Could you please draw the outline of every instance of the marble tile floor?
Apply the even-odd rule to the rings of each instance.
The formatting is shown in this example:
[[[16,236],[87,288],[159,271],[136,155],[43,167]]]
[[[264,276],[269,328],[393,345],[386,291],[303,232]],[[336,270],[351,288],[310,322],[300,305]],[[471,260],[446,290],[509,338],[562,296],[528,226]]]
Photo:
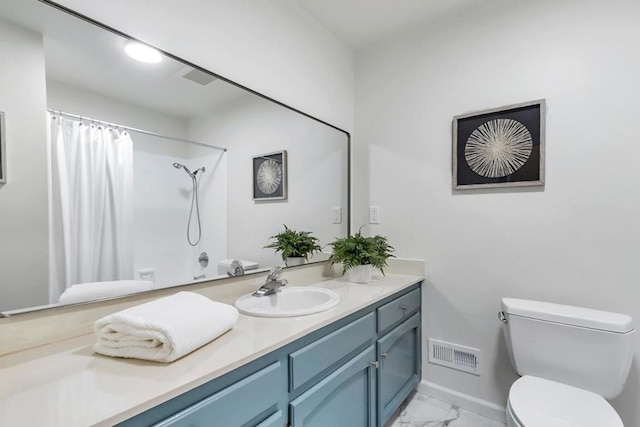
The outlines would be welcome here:
[[[387,427],[505,427],[505,424],[486,418],[418,392],[414,392],[402,405],[393,418],[387,423]]]

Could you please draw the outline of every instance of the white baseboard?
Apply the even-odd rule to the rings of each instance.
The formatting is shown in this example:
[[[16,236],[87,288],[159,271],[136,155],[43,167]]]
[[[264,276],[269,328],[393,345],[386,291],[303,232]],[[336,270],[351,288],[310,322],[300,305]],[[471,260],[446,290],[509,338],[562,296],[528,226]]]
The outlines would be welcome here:
[[[418,384],[417,390],[422,393],[469,411],[493,420],[506,424],[506,408],[502,406],[453,390],[425,380]]]

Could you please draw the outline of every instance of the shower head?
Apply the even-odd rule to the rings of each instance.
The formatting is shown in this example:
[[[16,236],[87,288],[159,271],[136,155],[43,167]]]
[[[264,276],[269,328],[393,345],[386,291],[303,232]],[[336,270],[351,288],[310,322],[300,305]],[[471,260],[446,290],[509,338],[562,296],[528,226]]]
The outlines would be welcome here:
[[[186,166],[179,163],[173,163],[173,166],[178,169],[184,169],[187,174],[193,178],[200,172],[200,173],[204,173],[205,171],[205,167],[202,167],[198,169],[193,172],[190,171]]]
[[[195,174],[190,171],[186,166],[179,163],[173,163],[173,166],[178,169],[183,169],[186,173],[192,177],[195,175]]]

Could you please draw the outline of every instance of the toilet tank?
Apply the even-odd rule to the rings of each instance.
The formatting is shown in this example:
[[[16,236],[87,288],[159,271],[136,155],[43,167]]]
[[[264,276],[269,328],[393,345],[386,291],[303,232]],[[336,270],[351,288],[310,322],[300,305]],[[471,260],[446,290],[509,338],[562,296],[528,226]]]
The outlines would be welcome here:
[[[632,317],[626,315],[590,309],[544,302],[509,298],[503,298],[502,303],[502,315],[505,338],[513,366],[519,375],[531,375],[563,383],[591,391],[609,399],[616,397],[622,390],[628,376],[633,356],[633,337],[635,330]]]

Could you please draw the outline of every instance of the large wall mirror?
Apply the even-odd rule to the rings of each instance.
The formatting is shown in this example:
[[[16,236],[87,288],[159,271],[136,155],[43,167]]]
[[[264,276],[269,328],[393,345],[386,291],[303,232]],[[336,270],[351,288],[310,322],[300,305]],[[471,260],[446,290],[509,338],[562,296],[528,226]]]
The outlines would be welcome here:
[[[266,246],[270,237],[287,227],[312,232],[323,245],[349,232],[349,135],[341,130],[243,88],[170,55],[134,59],[125,51],[131,39],[47,2],[35,0],[0,0],[0,110],[4,117],[2,160],[6,167],[0,189],[0,312],[9,315],[26,308],[79,301],[60,297],[82,287],[82,300],[103,298],[118,288],[127,293],[225,277],[230,259],[242,260],[247,272],[282,264],[282,259]],[[310,261],[327,259],[320,253]]]

